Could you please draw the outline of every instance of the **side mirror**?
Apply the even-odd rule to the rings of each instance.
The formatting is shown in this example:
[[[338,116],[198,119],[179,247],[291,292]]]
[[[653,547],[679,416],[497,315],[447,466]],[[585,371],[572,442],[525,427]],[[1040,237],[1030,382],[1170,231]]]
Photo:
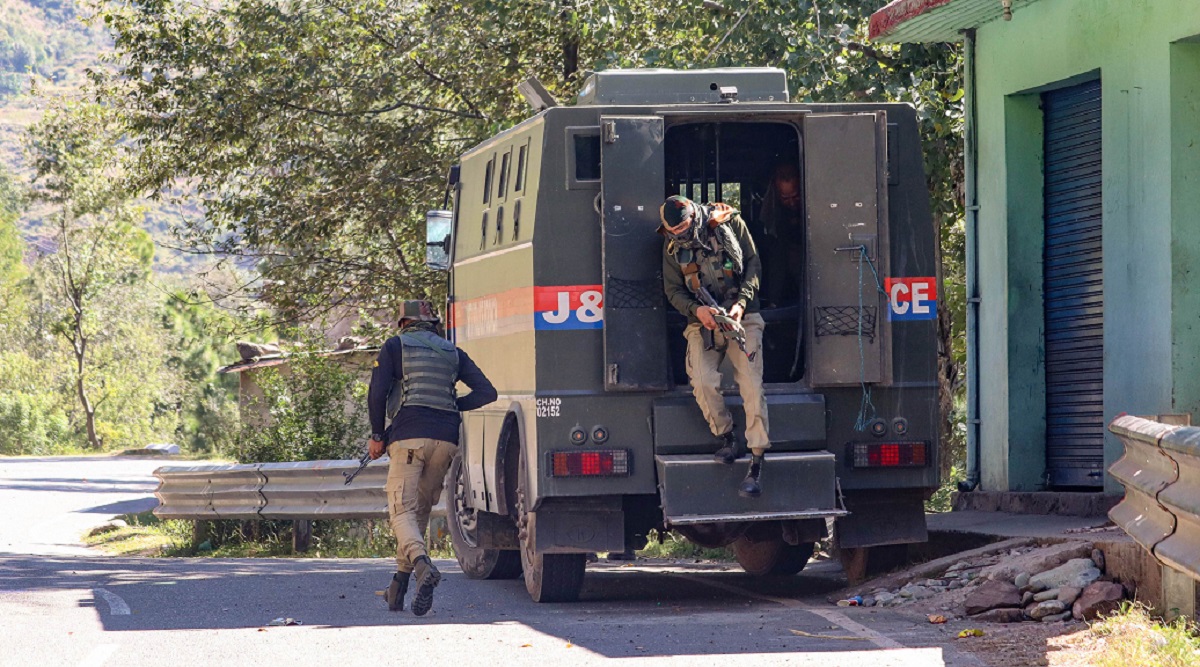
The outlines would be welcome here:
[[[451,211],[436,210],[426,212],[426,265],[430,270],[439,271],[446,271],[450,269],[449,258],[452,239],[453,215]]]

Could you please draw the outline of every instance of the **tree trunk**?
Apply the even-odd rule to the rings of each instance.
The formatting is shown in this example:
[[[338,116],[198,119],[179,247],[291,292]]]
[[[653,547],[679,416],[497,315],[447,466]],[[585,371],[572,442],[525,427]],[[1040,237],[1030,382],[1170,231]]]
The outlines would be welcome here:
[[[77,305],[75,311],[74,333],[75,337],[73,347],[76,363],[76,387],[78,396],[85,415],[85,423],[89,446],[96,451],[102,449],[102,443],[97,435],[95,425],[95,409],[90,400],[85,384],[85,366],[87,346],[87,338],[83,335],[82,326],[82,309]]]
[[[938,346],[937,358],[939,419],[938,418],[939,442],[938,464],[941,479],[946,483],[954,462],[957,458],[953,416],[954,406],[954,389],[959,369],[954,359],[953,344],[953,321],[946,294],[940,294],[937,320]],[[936,259],[936,269],[939,293],[944,290],[943,273],[943,257],[941,245],[941,230],[944,216],[935,213],[934,221],[938,236]]]
[[[577,31],[571,26],[571,22],[575,15],[575,0],[563,0],[561,5],[562,9],[560,14],[561,24],[561,43],[563,71],[563,78],[565,83],[570,83],[575,79],[578,72],[580,37]]]

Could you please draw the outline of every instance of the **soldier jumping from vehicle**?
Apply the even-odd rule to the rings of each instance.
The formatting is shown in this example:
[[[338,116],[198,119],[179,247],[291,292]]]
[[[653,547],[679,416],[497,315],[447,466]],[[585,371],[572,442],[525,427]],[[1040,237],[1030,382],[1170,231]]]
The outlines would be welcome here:
[[[660,233],[664,236],[663,273],[664,290],[671,304],[689,319],[684,334],[687,341],[686,366],[695,397],[710,428],[722,445],[713,455],[720,463],[731,464],[740,456],[732,418],[720,389],[721,375],[719,368],[726,356],[731,338],[743,350],[729,356],[746,414],[745,438],[752,455],[749,471],[739,488],[739,495],[750,498],[761,496],[761,475],[764,453],[769,447],[767,403],[763,387],[762,337],[765,324],[759,312],[758,296],[761,265],[753,239],[737,210],[724,204],[700,205],[678,194],[667,199],[660,209]]]
[[[373,369],[368,399],[372,433],[369,444],[369,457],[379,459],[386,451],[390,458],[386,487],[389,518],[397,543],[397,570],[385,594],[389,610],[402,611],[411,576],[415,573],[416,587],[411,607],[414,614],[422,617],[432,608],[433,592],[442,577],[428,556],[424,539],[431,508],[441,497],[445,476],[458,447],[461,412],[484,406],[498,398],[494,386],[466,353],[436,333],[439,320],[428,301],[405,300],[398,323],[399,333],[384,343]],[[456,382],[463,382],[472,390],[469,394],[456,398]],[[393,420],[387,430],[383,429],[387,419]]]

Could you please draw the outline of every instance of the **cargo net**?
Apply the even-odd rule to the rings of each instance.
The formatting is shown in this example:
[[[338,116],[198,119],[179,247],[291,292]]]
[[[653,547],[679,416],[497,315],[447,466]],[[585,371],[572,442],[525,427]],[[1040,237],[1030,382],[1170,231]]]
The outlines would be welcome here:
[[[605,287],[605,296],[608,307],[617,308],[655,308],[662,306],[663,296],[661,280],[627,280],[614,277],[609,275]]]
[[[838,336],[858,336],[874,343],[877,314],[877,307],[853,305],[855,306],[846,306],[816,307],[815,326],[815,337]]]

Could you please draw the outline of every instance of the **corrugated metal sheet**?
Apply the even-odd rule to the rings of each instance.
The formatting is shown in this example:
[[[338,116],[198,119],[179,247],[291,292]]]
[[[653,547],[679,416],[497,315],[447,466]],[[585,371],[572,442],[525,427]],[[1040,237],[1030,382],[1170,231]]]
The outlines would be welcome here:
[[[1042,97],[1044,117],[1044,318],[1047,470],[1051,487],[1101,487],[1103,482],[1103,317],[1104,311],[1102,250],[1101,143],[1101,85],[1099,80],[1046,93]]]
[[[1001,18],[1004,12],[1000,0],[895,0],[871,15],[869,29],[870,41],[886,43],[939,42],[956,42],[962,40],[962,30],[973,28]],[[1013,0],[1014,15],[1023,7],[1039,0]]]

